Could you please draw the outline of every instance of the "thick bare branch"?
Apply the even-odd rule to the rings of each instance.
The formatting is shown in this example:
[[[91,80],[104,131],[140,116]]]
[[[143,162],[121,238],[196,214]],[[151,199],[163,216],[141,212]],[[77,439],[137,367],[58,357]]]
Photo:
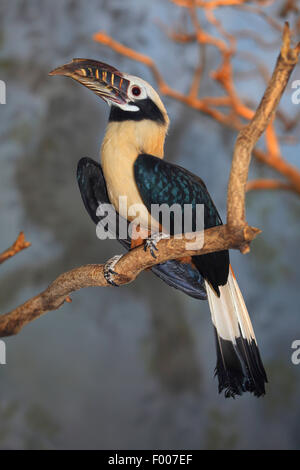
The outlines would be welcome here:
[[[173,238],[161,240],[158,245],[159,249],[155,260],[149,251],[145,252],[143,246],[134,249],[125,254],[118,263],[116,269],[118,274],[115,280],[119,285],[130,283],[144,270],[156,264],[172,259],[199,254],[204,254],[229,248],[237,248],[246,240],[253,239],[260,231],[254,228],[249,228],[240,232],[228,231],[226,225],[209,229],[204,231],[204,243],[201,249],[187,249],[192,240],[188,237],[180,239]],[[0,316],[0,337],[12,335],[18,333],[22,327],[48,311],[58,309],[65,301],[69,301],[69,295],[73,292],[82,288],[89,287],[109,286],[103,275],[103,265],[86,265],[72,270],[61,275],[44,291],[9,313]],[[199,237],[199,241],[203,240],[203,232]]]
[[[246,225],[245,214],[245,191],[248,175],[248,170],[250,163],[253,149],[259,138],[266,129],[273,117],[281,97],[286,87],[291,73],[298,61],[298,57],[300,49],[299,43],[295,48],[290,48],[290,32],[287,22],[284,29],[282,48],[273,73],[266,90],[254,116],[250,122],[241,130],[237,138],[234,151],[232,164],[228,187],[227,212],[227,223],[230,228],[240,228]]]

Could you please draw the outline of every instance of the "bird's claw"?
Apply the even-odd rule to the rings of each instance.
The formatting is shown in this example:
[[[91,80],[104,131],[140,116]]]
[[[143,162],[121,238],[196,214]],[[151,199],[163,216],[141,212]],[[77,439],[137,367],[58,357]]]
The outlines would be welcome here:
[[[144,251],[148,251],[146,250],[149,249],[152,256],[152,257],[156,259],[157,257],[155,254],[154,250],[157,251],[158,251],[157,245],[160,240],[167,238],[170,236],[164,233],[154,233],[151,237],[146,240],[144,246]]]
[[[114,271],[114,268],[123,255],[115,255],[115,256],[111,258],[105,263],[103,272],[105,280],[108,281],[106,282],[112,286],[117,287],[119,285],[115,283],[113,279],[115,275],[119,274],[118,273]]]

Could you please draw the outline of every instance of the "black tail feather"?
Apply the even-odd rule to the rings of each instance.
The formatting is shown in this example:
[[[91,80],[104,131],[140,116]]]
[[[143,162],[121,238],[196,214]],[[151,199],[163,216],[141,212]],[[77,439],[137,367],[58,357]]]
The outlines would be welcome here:
[[[225,340],[219,336],[215,328],[215,332],[217,353],[217,362],[215,370],[215,374],[218,378],[219,386],[218,384],[219,394],[225,389],[225,398],[233,397],[237,395],[242,395],[243,392],[251,392],[257,397],[265,395],[265,385],[268,381],[261,359],[258,347],[253,339],[250,344],[249,341],[241,336],[236,339],[236,345],[229,340]]]

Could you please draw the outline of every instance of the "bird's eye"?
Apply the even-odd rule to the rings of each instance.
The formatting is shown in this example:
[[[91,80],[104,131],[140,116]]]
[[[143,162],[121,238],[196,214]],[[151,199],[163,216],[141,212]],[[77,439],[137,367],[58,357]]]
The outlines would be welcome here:
[[[141,94],[141,89],[137,86],[133,86],[131,90],[132,94],[137,97]]]

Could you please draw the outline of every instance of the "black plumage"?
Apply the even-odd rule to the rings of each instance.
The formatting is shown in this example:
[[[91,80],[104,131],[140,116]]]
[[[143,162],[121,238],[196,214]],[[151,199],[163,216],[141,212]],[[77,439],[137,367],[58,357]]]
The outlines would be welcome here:
[[[140,109],[137,111],[132,111],[124,110],[117,106],[112,105],[109,117],[110,122],[135,121],[139,121],[147,119],[155,122],[162,125],[165,124],[165,119],[161,111],[155,103],[149,98],[145,98],[133,102],[129,102],[128,105],[134,106]]]
[[[185,204],[190,204],[192,208],[192,231],[196,231],[196,208],[197,204],[204,204],[204,229],[223,224],[221,218],[214,204],[202,179],[185,169],[177,165],[170,163],[151,155],[140,154],[135,162],[134,166],[135,180],[144,204],[151,213],[151,205],[156,204],[166,204],[170,206],[177,204],[181,206],[183,213],[185,208]],[[226,285],[229,269],[229,254],[227,250],[193,257],[193,261],[200,273],[210,284],[219,296],[219,285]],[[171,211],[170,226],[170,234],[173,235],[178,232],[183,233],[184,229],[183,223],[179,231],[175,225],[174,215]]]
[[[99,205],[110,203],[107,191],[106,184],[100,164],[89,158],[83,158],[78,162],[77,173],[77,179],[82,199],[86,209],[94,223],[98,224],[104,216],[96,215]],[[196,299],[205,300],[207,299],[206,291],[204,285],[204,281],[198,270],[188,263],[181,263],[175,260],[170,260],[152,267],[152,272],[169,285],[184,292],[186,294]],[[131,241],[129,235],[127,239],[120,239],[118,235],[118,224],[116,224],[116,237],[126,250],[130,250]]]

